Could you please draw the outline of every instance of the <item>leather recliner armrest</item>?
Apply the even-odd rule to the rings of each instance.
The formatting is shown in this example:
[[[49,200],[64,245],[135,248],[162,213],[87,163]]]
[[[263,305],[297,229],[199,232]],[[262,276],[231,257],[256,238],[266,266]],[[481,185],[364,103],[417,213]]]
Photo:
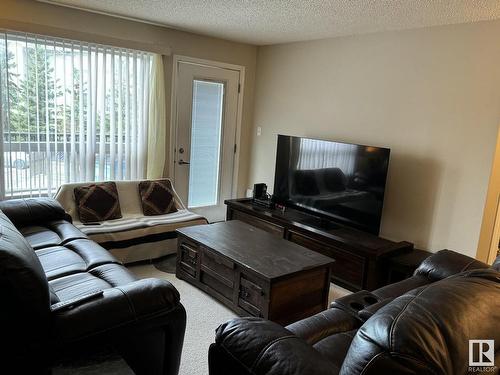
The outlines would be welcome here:
[[[180,306],[180,299],[178,291],[166,280],[156,279],[143,279],[121,286],[103,290],[102,296],[90,299],[83,303],[76,304],[73,308],[60,310],[53,313],[54,319],[55,336],[63,342],[73,342],[90,336],[97,335],[131,324],[144,322],[167,314]]]
[[[351,331],[360,327],[362,323],[356,314],[350,313],[335,307],[331,308],[309,317],[291,324],[286,327],[292,333],[306,341],[308,344],[313,345],[324,338],[334,334]]]
[[[71,216],[68,215],[60,204],[55,200],[51,198],[40,197],[41,198],[13,199],[1,201],[0,204],[0,209],[12,222],[17,228],[32,224],[40,223],[57,220],[64,220],[72,222]]]
[[[414,275],[422,275],[433,281],[440,280],[464,271],[475,269],[482,269],[489,268],[488,265],[475,259],[453,251],[444,249],[438,252],[425,259],[415,271]]]
[[[324,375],[331,374],[333,364],[325,358],[304,340],[294,335],[290,331],[275,323],[258,318],[237,318],[221,325],[216,332],[216,342],[209,348],[209,369],[210,375],[296,375],[300,374],[317,375]]]

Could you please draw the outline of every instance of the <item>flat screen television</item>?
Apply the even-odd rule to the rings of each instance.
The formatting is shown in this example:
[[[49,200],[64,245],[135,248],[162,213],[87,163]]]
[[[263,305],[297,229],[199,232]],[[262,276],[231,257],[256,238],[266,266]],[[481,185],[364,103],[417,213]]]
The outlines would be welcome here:
[[[273,198],[276,203],[306,211],[313,214],[311,218],[315,220],[320,219],[320,225],[330,222],[335,222],[376,234],[379,233],[389,161],[390,149],[377,147],[282,135],[278,135],[276,165]]]

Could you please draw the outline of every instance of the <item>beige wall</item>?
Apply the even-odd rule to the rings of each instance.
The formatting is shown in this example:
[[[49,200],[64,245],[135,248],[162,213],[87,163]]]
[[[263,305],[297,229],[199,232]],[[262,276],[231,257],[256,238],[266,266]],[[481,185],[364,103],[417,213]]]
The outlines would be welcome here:
[[[248,142],[243,142],[251,135],[256,59],[257,48],[254,46],[201,36],[189,33],[142,23],[125,20],[27,0],[1,0],[0,5],[0,27],[20,29],[24,31],[43,33],[65,37],[81,38],[83,33],[90,35],[94,34],[96,41],[102,43],[108,38],[123,41],[132,41],[131,47],[138,48],[143,44],[146,49],[155,46],[169,46],[172,54],[183,55],[246,66],[245,89],[243,101],[242,124],[239,173],[238,180],[238,194],[243,195],[247,184],[248,164],[250,148]],[[170,122],[171,87],[172,73],[172,55],[166,58],[167,116],[167,121]]]
[[[254,129],[249,185],[259,181],[273,185],[276,134],[281,133],[390,147],[392,152],[381,234],[389,239],[413,241],[417,246],[435,251],[447,247],[475,257],[500,117],[500,22],[478,23],[393,32],[262,47],[258,52],[256,92],[254,119],[255,125],[262,127],[262,135],[258,138]]]

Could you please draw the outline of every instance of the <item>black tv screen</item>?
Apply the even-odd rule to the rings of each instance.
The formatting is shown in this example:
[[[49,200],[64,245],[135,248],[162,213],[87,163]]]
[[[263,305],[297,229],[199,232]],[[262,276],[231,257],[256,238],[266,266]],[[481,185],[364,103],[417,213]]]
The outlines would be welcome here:
[[[283,135],[278,135],[278,139],[275,178],[273,196],[275,202],[308,211],[319,217],[350,226],[375,234],[379,233],[389,159],[391,149]]]

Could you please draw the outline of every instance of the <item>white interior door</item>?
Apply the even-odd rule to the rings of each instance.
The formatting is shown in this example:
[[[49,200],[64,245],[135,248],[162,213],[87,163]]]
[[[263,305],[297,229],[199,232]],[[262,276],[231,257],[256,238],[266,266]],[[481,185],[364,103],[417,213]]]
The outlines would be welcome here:
[[[237,122],[240,71],[179,61],[177,65],[176,96],[176,137],[174,157],[174,181],[177,192],[189,209],[206,217],[211,222],[225,220],[224,200],[231,198],[232,194],[235,152],[235,142]]]

